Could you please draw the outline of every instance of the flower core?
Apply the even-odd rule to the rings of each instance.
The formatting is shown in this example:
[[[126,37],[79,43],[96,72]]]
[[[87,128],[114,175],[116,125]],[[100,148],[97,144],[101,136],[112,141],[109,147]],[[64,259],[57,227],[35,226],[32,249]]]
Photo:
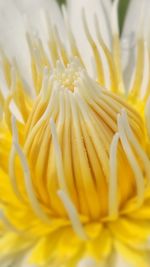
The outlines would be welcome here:
[[[83,68],[80,63],[78,59],[77,58],[68,63],[66,67],[64,67],[62,63],[59,61],[57,61],[56,66],[56,67],[54,70],[51,78],[53,82],[58,82],[59,86],[61,87],[61,86],[71,91],[74,91],[76,86],[77,81],[79,78]]]
[[[142,198],[143,183],[145,178],[136,177],[135,170],[130,163],[128,159],[128,155],[129,151],[124,151],[124,143],[126,139],[126,135],[124,127],[118,115],[125,109],[128,117],[126,122],[128,127],[143,148],[144,147],[143,138],[144,129],[142,120],[135,110],[128,105],[119,97],[105,91],[95,82],[89,77],[84,69],[76,59],[65,68],[59,61],[49,80],[44,79],[44,83],[43,90],[36,100],[26,125],[24,151],[29,161],[30,170],[32,171],[32,180],[35,191],[40,201],[50,212],[54,216],[66,216],[67,214],[64,204],[57,193],[63,189],[75,206],[79,214],[87,217],[89,221],[99,220],[110,215],[115,216],[128,200],[137,195],[140,201]],[[117,126],[122,134],[122,144],[119,142],[118,135],[114,136],[117,131]],[[56,126],[51,127],[51,118]],[[127,172],[122,172],[125,167]]]
[[[110,51],[101,34],[97,15],[93,16],[95,34],[89,26],[88,18],[84,9],[80,13],[83,30],[83,42],[87,49],[84,53],[82,44],[75,37],[70,25],[66,6],[60,14],[62,21],[66,23],[65,34],[63,38],[54,22],[48,20],[48,16],[44,12],[44,23],[47,22],[49,37],[48,44],[43,43],[40,38],[31,34],[26,34],[31,62],[31,83],[29,89],[18,64],[15,60],[11,63],[3,51],[1,53],[2,70],[0,74],[3,86],[0,90],[0,238],[0,266],[12,266],[19,267],[26,266],[30,263],[41,267],[83,267],[116,266],[116,255],[121,254],[133,263],[138,262],[140,267],[147,267],[149,263],[150,208],[150,103],[149,52],[142,38],[138,36],[136,61],[132,83],[126,92],[121,65],[121,51],[117,23],[117,7],[118,1],[113,1],[112,10],[112,46]],[[93,76],[90,69],[88,57],[91,57]],[[68,44],[64,43],[66,37]]]

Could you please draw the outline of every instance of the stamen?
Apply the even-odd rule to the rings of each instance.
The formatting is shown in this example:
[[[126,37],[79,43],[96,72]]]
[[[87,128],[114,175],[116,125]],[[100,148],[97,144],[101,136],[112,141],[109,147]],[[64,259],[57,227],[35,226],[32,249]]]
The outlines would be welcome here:
[[[58,90],[57,86],[56,86],[53,91],[52,94],[51,98],[46,109],[44,113],[36,124],[32,129],[30,135],[28,137],[24,146],[24,151],[27,153],[30,147],[31,143],[37,132],[37,131],[40,127],[46,120],[47,119],[49,114],[51,114],[52,111],[55,105],[55,109],[57,105],[56,101],[56,97],[58,94]]]
[[[124,127],[124,123],[122,117],[119,113],[118,117],[117,122],[118,120],[118,126],[120,139],[124,150],[127,156],[129,162],[132,168],[133,172],[135,176],[136,183],[137,189],[137,194],[139,202],[139,206],[140,205],[143,203],[145,187],[144,189],[144,178],[141,170],[135,156],[129,143],[127,139],[126,133]]]
[[[145,1],[142,1],[141,10],[140,8],[139,15],[139,23],[137,29],[137,51],[136,66],[133,78],[131,81],[131,85],[130,92],[131,90],[131,95],[133,99],[137,97],[142,89],[144,82],[145,84],[144,78],[145,80],[145,67],[149,67],[145,65],[146,61],[146,56],[145,54],[147,49],[144,43],[143,33],[144,27],[145,6]]]
[[[100,211],[99,206],[99,199],[96,186],[92,174],[91,169],[89,165],[89,161],[86,149],[85,150],[85,145],[83,141],[81,122],[82,118],[83,117],[79,116],[80,112],[80,107],[76,92],[73,96],[70,95],[72,114],[74,117],[73,121],[74,125],[75,137],[77,141],[77,148],[79,160],[79,167],[81,171],[81,178],[78,182],[81,189],[81,182],[83,186],[83,191],[85,194],[85,199],[86,199],[89,212],[89,216],[90,216],[96,219],[98,216]],[[85,118],[85,126],[86,128],[86,123],[89,124],[90,119],[89,119],[87,110],[85,111],[84,109],[83,121],[83,123]],[[91,200],[92,197],[94,204],[95,202],[94,210]],[[98,146],[99,148],[102,147],[100,142],[99,141]],[[89,131],[88,127],[90,126],[88,124],[87,131]],[[89,194],[89,187],[90,189],[90,197]],[[105,154],[105,150],[103,148],[104,152]],[[92,131],[95,132],[95,129]],[[97,137],[94,138],[97,139]]]
[[[78,264],[77,267],[98,267],[96,262],[95,259],[88,257],[86,259],[86,257],[82,259],[81,259]],[[103,265],[100,266],[103,267]]]
[[[144,161],[144,156],[134,149],[133,141],[130,141],[123,119],[123,114],[121,114],[121,123],[118,119],[118,127],[116,119],[117,115],[124,106],[127,110],[131,125],[136,138],[141,139],[143,128],[142,120],[134,110],[122,99],[100,87],[98,83],[91,79],[82,66],[75,57],[65,66],[63,62],[57,61],[54,69],[49,78],[46,68],[45,71],[41,93],[34,106],[28,122],[24,146],[25,153],[32,167],[32,171],[34,175],[33,188],[31,184],[31,189],[35,190],[43,203],[50,205],[51,209],[61,216],[66,216],[66,212],[63,208],[56,193],[58,189],[62,190],[79,213],[84,215],[90,220],[95,220],[100,219],[107,214],[110,219],[116,218],[123,203],[135,192],[137,186],[137,198],[141,204],[144,195],[145,173],[148,172],[148,165]],[[125,187],[120,184],[120,176],[124,162],[121,156],[121,165],[119,165],[118,151],[122,152],[124,157],[128,159],[127,168],[128,178],[124,172],[123,176],[127,179]],[[47,86],[48,92],[46,100],[41,98],[42,94],[47,94]],[[118,148],[119,137],[123,146]],[[68,157],[70,158],[68,167]],[[119,126],[119,132],[116,134]],[[143,162],[143,170],[141,167]],[[95,204],[93,208],[93,201]]]
[[[107,174],[109,173],[108,169],[109,169],[107,164],[108,160],[108,157],[105,149],[104,146],[99,138],[95,129],[95,127],[92,127],[92,118],[89,117],[88,113],[88,109],[86,109],[86,105],[79,95],[76,92],[75,95],[77,99],[78,106],[79,106],[87,125],[89,132],[92,137],[93,142],[95,146],[97,154],[101,163],[106,179],[107,179],[109,175]]]
[[[37,93],[38,88],[37,87],[37,70],[36,61],[33,49],[33,38],[27,31],[26,36],[26,37],[30,53],[31,59],[31,66],[32,72],[33,82],[35,86],[33,86],[32,90],[32,94],[35,96]]]
[[[39,50],[35,47],[34,46],[33,51],[36,62],[36,66],[38,74],[42,73],[42,67],[40,55]]]
[[[10,87],[11,83],[11,65],[9,60],[4,51],[2,47],[0,45],[0,53],[1,61],[4,71],[4,77],[3,75],[4,81],[5,81],[8,88]]]
[[[117,80],[115,68],[113,59],[112,55],[106,45],[102,38],[100,30],[99,25],[97,14],[95,14],[94,19],[94,23],[96,31],[96,35],[100,45],[103,50],[105,56],[107,61],[107,71],[106,73],[106,70],[105,73],[106,87],[109,88],[111,88],[112,92],[116,92],[118,91]],[[110,73],[109,74],[109,78],[107,78],[107,72]]]
[[[72,56],[78,57],[82,63],[82,65],[84,65],[79,51],[77,46],[76,41],[74,37],[73,33],[71,29],[70,22],[68,16],[67,9],[66,11],[66,6],[64,5],[62,5],[62,11],[65,23],[65,25],[66,29],[69,42],[68,42],[70,47],[71,53],[72,51]]]
[[[1,87],[0,89],[0,104],[3,108],[4,103],[4,99],[3,95],[1,91]]]
[[[113,217],[117,215],[118,211],[118,203],[117,180],[117,150],[119,139],[119,133],[116,133],[113,138],[110,148],[110,159],[109,163],[110,167],[109,184],[109,216],[113,216]]]
[[[104,85],[105,83],[104,72],[102,58],[99,51],[97,46],[90,33],[89,30],[86,19],[85,11],[83,7],[82,12],[83,25],[85,30],[85,31],[87,39],[88,40],[91,47],[92,48],[95,59],[97,71],[98,82],[99,80],[100,84]]]
[[[7,96],[5,100],[4,107],[4,109],[5,119],[10,129],[11,129],[11,119],[10,108],[10,104],[12,100],[16,86],[16,72],[14,67],[12,67],[11,70],[11,91],[9,91]]]
[[[58,47],[59,59],[61,59],[65,66],[66,66],[69,60],[68,59],[68,54],[66,50],[65,46],[62,42],[60,38],[58,30],[56,24],[54,27],[54,33],[55,33],[54,35],[57,46]]]
[[[29,169],[27,160],[22,150],[18,143],[18,136],[16,124],[16,121],[14,117],[12,117],[12,123],[13,141],[13,145],[15,148],[16,152],[18,155],[20,159],[22,165],[24,176],[25,183],[28,196],[32,207],[35,212],[40,219],[47,223],[51,222],[47,215],[43,212],[43,209],[42,209],[40,204],[37,199],[36,194],[35,196],[34,189],[32,183],[30,172],[30,169]]]
[[[100,90],[102,88],[96,88],[95,84],[92,84],[92,83],[89,77],[83,72],[81,75],[81,79],[79,79],[78,83],[78,87],[77,91],[79,91],[79,94],[83,96],[86,100],[87,103],[92,107],[94,111],[96,111],[99,115],[105,122],[109,127],[115,131],[116,131],[116,120],[115,122],[116,114],[115,115],[115,116],[112,120],[111,116],[114,114],[114,110],[112,108],[110,112],[110,108],[107,104],[107,108],[105,107],[104,109],[105,103],[101,98],[102,98],[102,94]],[[109,112],[109,116],[108,114]]]
[[[146,102],[145,116],[147,130],[149,138],[150,138],[150,98],[149,96],[147,103]]]
[[[11,93],[13,93],[15,91],[17,78],[16,70],[14,66],[12,66],[11,71]]]
[[[131,88],[128,90],[130,90],[130,94],[134,100],[137,97],[141,89],[141,85],[143,80],[143,76],[144,62],[144,43],[143,39],[139,39],[137,45],[137,58],[136,67],[134,75],[134,79],[132,81]]]
[[[44,48],[41,40],[37,34],[35,37],[35,44],[36,46],[39,51],[41,61],[42,65],[42,67],[46,66],[49,70],[51,67],[49,60],[49,58]]]
[[[72,226],[74,230],[81,239],[86,240],[88,239],[86,238],[88,238],[80,221],[80,219],[77,211],[75,207],[72,202],[71,202],[69,198],[63,190],[59,190],[58,193],[59,196],[64,205],[65,208],[68,214],[70,220],[72,224]]]
[[[120,42],[119,37],[119,31],[118,24],[119,26],[118,19],[118,8],[119,0],[115,0],[112,5],[112,23],[113,41],[113,55],[116,68],[116,71],[118,83],[118,90],[122,93],[124,93],[125,92],[123,79],[122,74],[121,56]]]
[[[112,31],[114,35],[118,35],[119,37],[119,29],[118,16],[118,12],[119,0],[114,0],[112,7]]]
[[[50,125],[52,136],[52,138],[55,149],[56,164],[58,176],[59,185],[62,190],[66,193],[68,194],[68,190],[66,185],[64,173],[63,167],[62,158],[60,147],[57,139],[57,135],[55,125],[53,120],[51,117],[50,121]]]
[[[141,2],[141,6],[139,7],[141,7],[139,11],[139,17],[137,31],[137,39],[143,39],[144,26],[145,16],[146,1],[145,0]]]
[[[10,230],[14,232],[17,232],[18,234],[18,231],[10,222],[6,217],[3,211],[0,209],[0,219],[4,224],[8,230]]]
[[[128,138],[129,140],[132,144],[134,148],[137,153],[137,154],[142,161],[145,168],[146,176],[146,177],[149,181],[150,183],[150,162],[146,154],[139,143],[133,132],[134,131],[132,131],[127,118],[127,114],[125,110],[122,110],[122,119],[124,123],[124,127]]]
[[[16,178],[15,171],[14,167],[16,154],[16,150],[13,144],[10,152],[9,161],[9,175],[12,186],[15,193],[18,199],[22,201],[23,200],[18,188]]]
[[[17,71],[15,65],[11,67],[11,83],[10,90],[8,98],[8,106],[7,105],[5,108],[5,113],[6,115],[9,119],[10,121],[10,114],[9,109],[7,112],[8,107],[9,107],[9,108],[11,112],[17,119],[19,121],[23,124],[24,124],[24,119],[18,107],[15,102],[15,93],[17,85]],[[14,100],[13,97],[13,95],[14,96]]]
[[[59,72],[57,73],[61,73],[65,72],[65,67],[63,63],[59,60],[57,60],[56,65],[56,70]]]
[[[54,68],[55,66],[55,64],[59,58],[58,51],[57,43],[56,43],[54,30],[54,26],[53,26],[51,21],[47,13],[46,14],[46,18],[49,31],[49,45],[50,49],[51,63]]]
[[[41,97],[42,95],[42,100],[45,101],[46,101],[47,92],[48,88],[49,76],[49,70],[47,66],[45,66],[43,70],[43,77],[42,86],[40,92]]]
[[[150,94],[150,88],[149,90],[150,84],[150,79],[149,75],[150,71],[150,66],[149,57],[150,59],[149,51],[146,43],[144,46],[145,47],[144,52],[145,52],[144,55],[144,62],[143,77],[141,88],[141,96],[144,100],[145,102]]]
[[[1,103],[0,105],[0,122],[2,120],[3,116],[3,109]]]
[[[10,104],[9,105],[10,110],[13,115],[14,115],[17,120],[18,121],[23,124],[25,124],[24,118],[23,117],[18,107],[14,101],[15,100],[11,100]]]

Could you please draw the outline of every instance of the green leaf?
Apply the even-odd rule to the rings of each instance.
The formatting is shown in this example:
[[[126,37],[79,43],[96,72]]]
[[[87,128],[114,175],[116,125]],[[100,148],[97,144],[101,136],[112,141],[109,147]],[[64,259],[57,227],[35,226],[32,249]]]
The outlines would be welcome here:
[[[60,4],[64,4],[65,2],[65,0],[58,0],[56,1]]]
[[[127,10],[130,0],[120,0],[119,5],[119,11],[118,9],[119,15],[119,19],[120,33],[122,32],[123,25],[125,17]]]

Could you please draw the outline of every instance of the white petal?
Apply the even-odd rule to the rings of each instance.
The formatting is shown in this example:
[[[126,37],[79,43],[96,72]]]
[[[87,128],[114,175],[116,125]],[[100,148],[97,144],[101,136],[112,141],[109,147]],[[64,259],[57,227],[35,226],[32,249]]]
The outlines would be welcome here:
[[[108,1],[107,5],[102,3],[104,2],[101,0],[100,1],[96,0],[90,1],[92,0],[68,0],[67,3],[68,10],[72,28],[78,46],[82,56],[86,65],[90,71],[91,72],[92,67],[93,67],[91,63],[92,54],[86,37],[83,25],[82,16],[82,11],[84,7],[84,9],[87,21],[88,26],[91,34],[94,39],[96,39],[96,35],[94,21],[94,15],[96,14],[98,19],[100,31],[103,38],[107,46],[109,47],[111,46],[110,25],[110,21],[108,21],[108,7],[110,8],[109,2]],[[105,9],[107,10],[105,13]]]
[[[59,30],[60,34],[64,29],[64,24],[62,15],[59,7],[56,1],[54,0],[31,0],[33,1],[27,0],[14,0],[16,6],[20,11],[20,12],[26,16],[27,20],[27,26],[29,27],[27,30],[37,33],[39,37],[44,41],[42,42],[47,42],[48,38],[48,33],[46,27],[47,25],[45,23],[44,15],[47,13],[51,20],[53,25],[56,25]]]
[[[148,0],[131,0],[128,8],[124,24],[122,36],[122,58],[124,74],[125,79],[125,83],[128,85],[131,80],[133,73],[135,65],[135,59],[136,43],[137,39],[139,36],[144,37],[145,41],[147,41],[149,46],[150,46],[150,29],[149,25],[150,7],[150,1]]]
[[[139,11],[141,8],[141,2],[144,2],[140,0],[131,0],[128,8],[124,24],[123,33],[123,35],[127,35],[131,33],[133,33],[137,31],[139,16]]]
[[[5,52],[8,57],[12,59],[15,58],[17,62],[19,65],[21,71],[25,78],[31,83],[31,77],[30,62],[29,51],[26,40],[25,35],[25,30],[22,18],[17,9],[11,0],[8,0],[4,1],[0,1],[0,45],[1,47]]]
[[[123,36],[130,35],[134,33],[137,33],[140,29],[142,30],[142,34],[144,34],[144,37],[147,38],[148,30],[150,34],[150,30],[149,25],[150,7],[150,1],[148,0],[131,0],[128,8],[124,24],[123,31]]]
[[[57,26],[58,32],[59,30],[60,37],[64,38],[64,23],[63,18],[58,5],[55,0],[7,0],[5,1],[0,1],[0,45],[5,52],[7,56],[11,59],[15,58],[19,66],[21,72],[26,83],[32,86],[31,64],[30,57],[29,49],[26,38],[26,32],[34,34],[42,40],[44,47],[48,52],[48,26],[46,22],[46,12],[53,25]]]
[[[9,91],[8,86],[7,88],[6,80],[4,75],[3,68],[1,64],[1,61],[0,64],[0,90],[3,96],[6,97],[8,95]]]
[[[106,14],[108,18],[108,20],[109,20],[111,12],[112,7],[112,3],[111,0],[102,0],[102,2],[104,6]]]
[[[121,43],[121,56],[123,72],[123,75],[126,88],[128,90],[131,83],[131,80],[134,72],[136,60],[136,40],[134,35],[132,34],[128,36],[122,36]]]

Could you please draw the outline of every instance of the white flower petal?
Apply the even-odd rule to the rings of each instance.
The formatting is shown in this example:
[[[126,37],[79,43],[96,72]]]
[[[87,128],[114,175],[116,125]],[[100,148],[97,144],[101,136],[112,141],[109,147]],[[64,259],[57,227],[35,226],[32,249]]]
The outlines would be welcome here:
[[[67,4],[69,15],[70,20],[74,36],[75,36],[77,44],[84,61],[90,72],[91,74],[91,68],[93,67],[91,63],[92,53],[88,42],[85,33],[82,16],[83,9],[84,9],[88,26],[92,37],[96,40],[96,34],[94,22],[94,16],[96,15],[98,19],[100,31],[103,38],[107,46],[110,48],[111,44],[110,23],[110,19],[108,22],[108,6],[110,9],[109,0],[107,4],[103,4],[103,1],[101,0],[100,1],[96,0],[91,1],[89,0],[67,0]]]
[[[150,46],[150,30],[149,26],[150,6],[150,1],[148,0],[131,0],[128,8],[124,24],[122,35],[122,57],[124,76],[126,86],[128,87],[131,82],[132,77],[134,73],[135,64],[136,44],[137,38],[142,37],[144,37],[145,41],[147,41],[149,46]]]
[[[143,1],[139,0],[131,0],[129,4],[129,5],[126,16],[123,29],[123,35],[130,35],[128,34],[133,33],[137,31],[138,24],[139,18],[139,10],[141,9],[141,5]]]
[[[124,24],[123,31],[123,36],[131,36],[129,35],[136,33],[136,35],[141,28],[142,32],[142,33],[146,39],[147,39],[150,34],[149,22],[150,10],[150,1],[148,0],[131,0],[128,8]]]
[[[49,26],[46,22],[46,12],[52,24],[56,26],[60,36],[64,40],[66,40],[65,35],[65,30],[63,18],[62,14],[58,5],[55,0],[31,0],[33,1],[25,0],[7,0],[0,2],[0,33],[1,31],[0,40],[0,45],[3,49],[7,56],[9,57],[12,61],[14,57],[19,66],[20,70],[25,82],[31,86],[32,86],[31,61],[30,56],[29,49],[26,38],[26,33],[28,32],[40,38],[46,51],[48,57],[48,43],[49,33],[48,28]]]
[[[121,43],[121,57],[122,63],[123,75],[126,88],[129,89],[130,83],[131,85],[131,80],[134,72],[136,60],[136,41],[135,36],[136,35],[132,34],[128,36],[122,36]]]
[[[12,0],[8,0],[4,1],[0,1],[0,46],[4,51],[10,59],[11,59],[15,58],[24,77],[31,85],[31,77],[30,60],[29,51],[26,40],[25,35],[25,29],[22,18],[14,4]]]
[[[136,40],[137,32],[139,28],[139,11],[141,8],[141,2],[143,2],[144,1],[136,0],[131,0],[129,4],[129,5],[126,16],[122,33],[121,41],[122,55],[122,64],[124,77],[124,81],[127,89],[128,89],[131,82],[132,77],[134,72],[135,65],[136,59],[135,61],[136,53]]]
[[[7,96],[9,91],[7,86],[6,81],[4,74],[3,68],[1,64],[0,65],[0,91],[5,98]]]
[[[62,31],[64,31],[64,23],[62,15],[59,6],[55,0],[31,0],[33,1],[27,0],[14,0],[16,6],[20,11],[21,13],[26,15],[27,21],[26,20],[27,26],[27,30],[34,32],[36,32],[38,35],[43,41],[44,42],[48,40],[48,32],[46,28],[46,26],[48,26],[45,22],[44,16],[47,12],[47,14],[50,18],[52,22],[52,24],[56,25],[59,31],[59,32],[63,34]]]

